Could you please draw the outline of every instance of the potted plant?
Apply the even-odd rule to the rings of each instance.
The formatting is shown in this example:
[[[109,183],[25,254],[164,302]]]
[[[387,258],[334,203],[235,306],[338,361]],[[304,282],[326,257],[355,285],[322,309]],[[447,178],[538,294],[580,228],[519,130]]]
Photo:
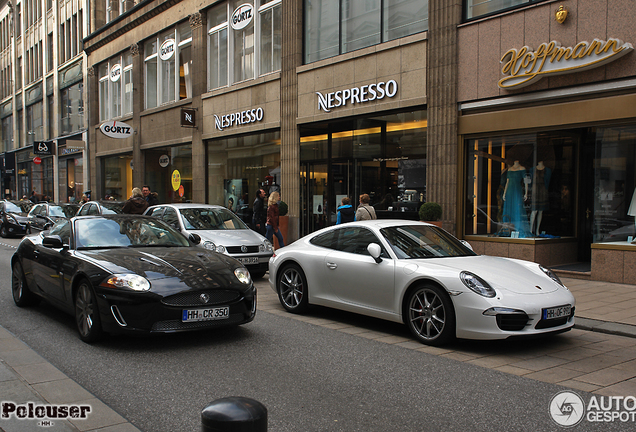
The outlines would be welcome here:
[[[288,205],[284,201],[280,201],[278,205],[279,209],[279,229],[283,237],[286,246],[288,243],[287,235],[288,227],[288,221],[289,217],[287,216],[288,212]],[[274,235],[274,244],[276,249],[279,248],[278,241]]]
[[[438,203],[434,202],[426,202],[420,207],[419,212],[419,217],[421,221],[428,222],[441,227],[442,224],[440,220],[442,216],[442,207]]]

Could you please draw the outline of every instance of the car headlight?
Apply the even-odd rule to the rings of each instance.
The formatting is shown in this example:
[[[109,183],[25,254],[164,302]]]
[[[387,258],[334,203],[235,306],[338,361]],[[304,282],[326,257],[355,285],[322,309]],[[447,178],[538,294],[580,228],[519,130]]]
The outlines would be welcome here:
[[[273,251],[273,247],[271,243],[267,240],[264,240],[259,246],[259,252],[271,252]]]
[[[470,272],[464,271],[460,273],[460,278],[464,285],[476,293],[483,296],[491,298],[496,296],[495,290],[485,281],[478,276]]]
[[[490,316],[495,316],[499,314],[524,314],[526,313],[522,310],[503,307],[491,307],[483,312],[483,315]]]
[[[559,278],[554,272],[547,268],[542,266],[543,265],[539,265],[540,270],[542,271],[555,282],[563,287],[567,289],[567,287],[561,282]]]
[[[110,288],[124,288],[131,289],[135,291],[148,291],[150,288],[150,282],[145,278],[141,276],[134,274],[117,274],[111,276],[99,285],[99,286]]]
[[[226,248],[224,246],[220,245],[217,246],[214,242],[210,241],[205,241],[202,246],[206,249],[214,251],[220,253],[224,253],[226,252]]]
[[[7,214],[6,217],[7,221],[10,223],[16,224],[17,225],[18,223],[14,216]]]
[[[240,282],[244,284],[248,284],[251,282],[251,278],[249,272],[246,268],[235,268],[234,273],[237,278]]]

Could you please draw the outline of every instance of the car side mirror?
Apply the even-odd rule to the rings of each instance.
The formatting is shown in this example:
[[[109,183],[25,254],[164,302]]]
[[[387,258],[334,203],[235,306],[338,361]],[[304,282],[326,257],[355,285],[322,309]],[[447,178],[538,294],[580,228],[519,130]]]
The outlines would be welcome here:
[[[382,262],[382,258],[380,257],[382,250],[380,246],[376,243],[372,243],[367,246],[367,250],[369,253],[374,259],[376,263],[378,263]]]
[[[200,244],[201,240],[201,238],[198,234],[194,233],[191,233],[188,238],[189,238],[189,240],[195,244]]]
[[[42,244],[44,247],[51,248],[63,248],[64,246],[63,242],[60,236],[58,235],[48,235],[43,237]]]
[[[473,249],[471,245],[468,241],[464,240],[460,240],[461,243],[472,251]]]

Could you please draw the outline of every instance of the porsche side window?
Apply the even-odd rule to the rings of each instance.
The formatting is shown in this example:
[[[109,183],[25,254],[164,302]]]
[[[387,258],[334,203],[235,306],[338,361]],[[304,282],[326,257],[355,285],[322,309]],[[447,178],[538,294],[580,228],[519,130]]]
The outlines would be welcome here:
[[[382,244],[375,234],[366,228],[358,227],[349,227],[334,231],[338,234],[337,246],[336,249],[344,252],[365,255],[369,255],[367,248],[369,244],[376,243],[382,247],[382,252],[381,256],[386,258],[388,255],[382,246]]]
[[[314,245],[331,249],[336,249],[336,245],[334,241],[334,237],[335,231],[330,231],[326,233],[315,237],[310,240],[310,243],[314,244]]]

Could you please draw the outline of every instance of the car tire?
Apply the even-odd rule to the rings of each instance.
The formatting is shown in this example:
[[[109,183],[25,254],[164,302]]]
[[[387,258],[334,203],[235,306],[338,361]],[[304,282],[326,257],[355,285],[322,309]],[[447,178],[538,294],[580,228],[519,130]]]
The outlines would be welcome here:
[[[278,272],[276,284],[279,300],[282,306],[288,311],[294,313],[304,313],[308,308],[308,288],[306,278],[301,268],[295,264],[290,264],[285,266]]]
[[[77,289],[75,295],[75,318],[78,331],[81,340],[88,343],[94,342],[100,339],[103,335],[97,301],[94,291],[90,283],[86,280],[82,280]]]
[[[30,291],[26,283],[24,272],[22,267],[20,261],[16,260],[12,269],[12,294],[14,302],[18,307],[24,307],[36,304],[38,302],[38,298]]]
[[[455,338],[456,326],[455,313],[454,308],[449,296],[446,291],[437,285],[428,284],[419,286],[409,292],[405,300],[403,314],[405,323],[413,335],[421,342],[428,345],[439,346],[447,343]]]

